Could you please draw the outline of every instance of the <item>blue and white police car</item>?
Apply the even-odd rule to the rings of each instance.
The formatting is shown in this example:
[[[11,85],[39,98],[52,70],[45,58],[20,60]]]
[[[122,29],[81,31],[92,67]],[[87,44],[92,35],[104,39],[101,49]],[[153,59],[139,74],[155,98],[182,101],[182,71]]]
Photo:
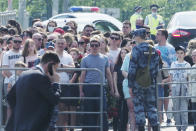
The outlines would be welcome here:
[[[97,7],[87,7],[77,6],[73,6],[71,7],[70,8],[71,13],[67,13],[59,14],[50,18],[50,19],[43,22],[44,25],[48,25],[47,24],[49,20],[53,20],[57,22],[57,26],[59,27],[63,27],[64,26],[66,22],[73,21],[75,21],[78,25],[78,30],[76,31],[82,31],[84,26],[87,24],[91,24],[92,25],[97,29],[103,32],[105,32],[120,31],[122,28],[122,22],[121,22],[115,18],[106,14],[98,13],[100,9]]]

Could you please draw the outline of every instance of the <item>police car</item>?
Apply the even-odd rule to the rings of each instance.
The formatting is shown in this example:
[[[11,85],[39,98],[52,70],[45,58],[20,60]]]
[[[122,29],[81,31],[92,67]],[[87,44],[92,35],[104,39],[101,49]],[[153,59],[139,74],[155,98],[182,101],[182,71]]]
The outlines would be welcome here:
[[[50,18],[50,19],[43,22],[44,25],[46,26],[49,20],[53,20],[57,22],[57,26],[59,27],[63,27],[64,26],[66,22],[73,21],[75,21],[78,25],[78,31],[82,31],[84,26],[87,24],[91,24],[92,25],[97,29],[103,32],[120,31],[122,28],[122,22],[121,22],[115,18],[106,14],[98,13],[100,9],[97,7],[70,7],[70,13],[67,13],[59,14]]]

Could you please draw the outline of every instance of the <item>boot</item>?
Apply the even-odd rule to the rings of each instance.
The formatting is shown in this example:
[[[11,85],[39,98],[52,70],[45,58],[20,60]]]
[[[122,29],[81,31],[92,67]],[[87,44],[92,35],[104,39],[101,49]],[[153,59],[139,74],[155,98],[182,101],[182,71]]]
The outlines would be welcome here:
[[[144,126],[138,126],[138,131],[145,131]]]
[[[153,131],[159,131],[158,128],[158,126],[154,126],[152,127]]]

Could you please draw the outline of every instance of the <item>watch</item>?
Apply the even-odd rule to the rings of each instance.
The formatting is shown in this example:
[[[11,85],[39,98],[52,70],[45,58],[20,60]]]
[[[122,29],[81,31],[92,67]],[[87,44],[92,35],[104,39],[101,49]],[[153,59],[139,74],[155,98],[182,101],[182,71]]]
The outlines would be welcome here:
[[[61,64],[60,67],[63,68],[63,64]]]

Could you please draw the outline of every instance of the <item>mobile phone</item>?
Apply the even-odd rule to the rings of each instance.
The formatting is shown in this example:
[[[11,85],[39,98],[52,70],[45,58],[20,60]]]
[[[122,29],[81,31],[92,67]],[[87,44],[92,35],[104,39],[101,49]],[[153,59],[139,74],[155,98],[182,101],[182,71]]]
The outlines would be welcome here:
[[[48,71],[51,76],[53,75],[53,67],[54,63],[49,63],[48,66]]]

